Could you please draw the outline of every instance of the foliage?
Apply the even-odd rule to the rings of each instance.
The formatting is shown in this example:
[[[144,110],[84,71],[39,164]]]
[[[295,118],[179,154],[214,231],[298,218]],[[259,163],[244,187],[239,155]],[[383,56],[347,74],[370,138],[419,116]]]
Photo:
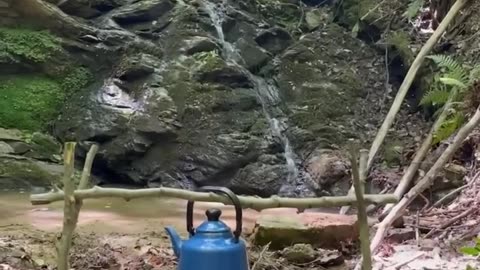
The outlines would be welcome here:
[[[420,104],[426,106],[443,106],[450,101],[452,102],[448,111],[448,115],[446,119],[435,132],[433,144],[437,143],[447,138],[457,130],[464,123],[465,118],[461,109],[462,102],[461,101],[468,90],[472,88],[472,84],[475,80],[478,68],[473,68],[470,72],[454,59],[452,57],[444,55],[433,55],[426,57],[433,61],[440,70],[439,72],[435,74],[431,88],[421,99]]]
[[[193,56],[195,60],[199,63],[200,67],[198,68],[205,71],[211,71],[216,69],[224,65],[224,62],[217,51],[215,50],[216,51],[202,52],[198,53]]]
[[[270,21],[268,22],[278,24],[291,33],[296,33],[294,32],[301,31],[299,29],[303,21],[304,13],[301,6],[290,1],[286,0],[256,0],[256,5],[258,10],[264,19]]]
[[[55,117],[56,113],[64,98],[64,93],[59,83],[52,79],[39,75],[18,75],[14,76],[2,77],[2,85],[0,85],[0,126],[7,128],[15,128],[27,130],[42,130],[47,122]]]
[[[34,62],[44,62],[61,50],[58,38],[52,35],[47,31],[37,31],[28,29],[16,28],[6,28],[0,27],[0,55],[11,55],[22,58],[22,59]]]
[[[461,248],[460,247],[460,252],[466,255],[475,256],[479,256],[480,254],[480,238],[476,238],[478,239],[475,239],[475,245],[471,247],[466,246]],[[469,264],[466,269],[467,270],[476,270],[476,268],[472,267]]]
[[[61,83],[61,86],[63,90],[67,93],[71,93],[79,91],[89,83],[92,77],[92,76],[91,72],[87,69],[83,67],[77,67],[70,71],[66,76]]]
[[[410,20],[414,18],[418,13],[423,6],[425,2],[425,0],[411,0],[409,4],[407,9],[403,15],[404,16]]]
[[[394,51],[396,51],[404,62],[405,64],[410,65],[414,60],[415,56],[410,48],[410,38],[409,34],[401,30],[390,32],[386,38],[386,42],[391,46],[393,46],[397,49]]]

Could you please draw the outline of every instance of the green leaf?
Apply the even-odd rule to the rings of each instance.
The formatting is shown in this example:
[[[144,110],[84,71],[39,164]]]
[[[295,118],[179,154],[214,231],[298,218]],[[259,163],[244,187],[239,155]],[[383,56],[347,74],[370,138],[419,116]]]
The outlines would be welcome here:
[[[439,79],[441,82],[447,85],[453,86],[457,86],[463,89],[463,88],[467,88],[467,85],[462,82],[461,81],[454,78],[443,77]]]
[[[352,36],[355,37],[357,36],[360,29],[360,24],[361,23],[357,22],[352,29]]]
[[[461,249],[460,247],[460,252],[462,252],[462,253],[467,255],[478,256],[480,253],[480,251],[477,249],[473,247],[462,247]]]
[[[423,6],[424,4],[424,0],[414,0],[410,2],[407,9],[404,13],[403,16],[407,17],[409,19],[413,19],[418,13]]]
[[[429,104],[436,105],[442,105],[446,103],[447,102],[450,95],[450,91],[442,89],[433,89],[429,91],[428,91],[422,98],[420,102],[421,105],[431,105]]]

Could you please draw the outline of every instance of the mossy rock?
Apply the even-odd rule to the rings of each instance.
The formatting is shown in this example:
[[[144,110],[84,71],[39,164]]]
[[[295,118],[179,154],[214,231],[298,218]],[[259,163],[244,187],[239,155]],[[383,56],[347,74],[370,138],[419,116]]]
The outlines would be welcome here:
[[[46,187],[53,183],[59,183],[63,172],[63,166],[54,164],[37,161],[31,159],[14,157],[2,156],[0,159],[0,183],[4,189],[11,189],[35,187]]]
[[[26,130],[44,130],[48,122],[55,118],[65,96],[61,86],[58,82],[42,75],[18,75],[14,76],[5,76],[1,78],[3,83],[0,87],[0,127],[9,128],[14,128]]]
[[[10,28],[0,27],[0,55],[11,55],[30,62],[39,63],[45,62],[62,50],[59,39],[51,34],[47,31],[39,31],[22,28]]]

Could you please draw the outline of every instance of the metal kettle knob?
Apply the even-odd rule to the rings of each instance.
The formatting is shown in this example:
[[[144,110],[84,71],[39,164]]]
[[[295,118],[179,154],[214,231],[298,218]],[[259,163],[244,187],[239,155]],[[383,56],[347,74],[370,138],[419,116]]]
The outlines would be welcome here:
[[[236,214],[236,228],[233,233],[237,242],[240,237],[242,230],[242,210],[241,206],[240,201],[236,195],[229,189],[224,187],[205,186],[196,190],[200,191],[220,193],[227,196],[232,202],[235,208]],[[187,204],[187,230],[192,237],[195,233],[195,229],[193,226],[193,211],[194,201],[190,199]],[[221,211],[218,209],[210,209],[206,211],[207,217],[209,221],[218,221],[221,214]]]

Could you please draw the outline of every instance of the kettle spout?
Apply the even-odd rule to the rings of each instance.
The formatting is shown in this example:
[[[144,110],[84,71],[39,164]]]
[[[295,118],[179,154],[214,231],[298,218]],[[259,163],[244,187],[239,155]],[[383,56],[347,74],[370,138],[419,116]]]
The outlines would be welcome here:
[[[183,241],[180,236],[173,227],[169,226],[165,228],[165,229],[170,238],[172,245],[173,250],[176,257],[179,258],[181,254],[181,248]]]

